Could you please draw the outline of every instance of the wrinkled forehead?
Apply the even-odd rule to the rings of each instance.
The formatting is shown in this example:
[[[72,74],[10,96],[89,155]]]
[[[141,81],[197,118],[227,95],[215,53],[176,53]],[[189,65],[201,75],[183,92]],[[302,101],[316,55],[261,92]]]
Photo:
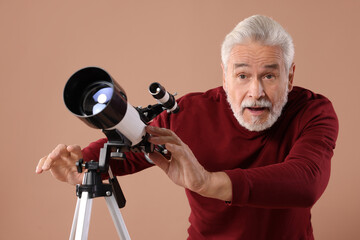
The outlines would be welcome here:
[[[262,45],[258,43],[251,43],[247,44],[239,44],[234,46],[231,51],[228,62],[228,67],[232,68],[232,69],[240,67],[245,67],[267,68],[274,69],[279,68],[280,71],[283,67],[285,70],[285,63],[282,51],[280,47],[274,46]]]

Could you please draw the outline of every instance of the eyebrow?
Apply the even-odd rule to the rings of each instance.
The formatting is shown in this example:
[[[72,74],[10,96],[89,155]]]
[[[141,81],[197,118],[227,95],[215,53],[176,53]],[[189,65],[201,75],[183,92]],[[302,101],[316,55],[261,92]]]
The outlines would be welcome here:
[[[245,67],[249,67],[251,65],[244,63],[235,63],[234,65],[234,69],[237,68]]]
[[[265,65],[264,68],[266,68],[275,69],[275,70],[280,68],[279,64],[275,63],[276,64]]]
[[[273,63],[275,64],[269,64],[264,66],[263,68],[268,69],[274,69],[276,70],[280,68],[279,64],[277,63]],[[246,67],[250,67],[250,65],[245,63],[235,63],[234,65],[234,69],[239,68]]]

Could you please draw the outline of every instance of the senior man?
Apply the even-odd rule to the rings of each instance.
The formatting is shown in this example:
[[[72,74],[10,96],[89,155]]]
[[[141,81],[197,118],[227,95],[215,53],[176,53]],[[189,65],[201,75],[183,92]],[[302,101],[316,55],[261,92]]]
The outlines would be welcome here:
[[[327,98],[303,88],[293,86],[295,66],[293,62],[294,48],[291,37],[277,22],[265,16],[255,15],[242,21],[226,37],[221,48],[223,76],[223,86],[200,93],[191,93],[179,99],[180,112],[176,114],[161,113],[146,129],[151,135],[150,142],[156,144],[164,144],[171,154],[170,161],[156,152],[149,154],[150,159],[165,172],[174,183],[185,188],[191,209],[189,233],[189,239],[247,239],[251,240],[268,239],[313,239],[310,210],[326,188],[330,174],[330,163],[338,132],[338,121],[331,103]],[[74,162],[83,157],[87,161],[98,158],[99,150],[107,140],[101,139],[81,150],[79,146],[58,145],[50,154],[39,161],[37,168],[37,173],[50,170],[57,179],[73,184],[81,183],[82,174],[77,173]],[[147,161],[142,154],[127,153],[127,161],[115,161],[111,163],[113,172],[117,175],[134,173],[153,165]]]

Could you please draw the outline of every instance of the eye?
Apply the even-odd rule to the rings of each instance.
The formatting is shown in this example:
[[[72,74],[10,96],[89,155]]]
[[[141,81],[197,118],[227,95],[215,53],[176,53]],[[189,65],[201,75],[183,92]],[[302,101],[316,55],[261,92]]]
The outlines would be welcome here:
[[[246,79],[246,75],[244,74],[239,74],[238,77],[240,79]]]
[[[268,80],[274,79],[276,77],[272,74],[267,74],[267,76],[266,74],[264,78]]]

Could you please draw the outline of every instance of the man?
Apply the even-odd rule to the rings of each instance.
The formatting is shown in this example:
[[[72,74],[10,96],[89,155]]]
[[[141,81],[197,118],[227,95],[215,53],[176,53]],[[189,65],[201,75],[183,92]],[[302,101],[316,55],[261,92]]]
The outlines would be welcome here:
[[[310,210],[326,188],[330,174],[330,163],[338,132],[338,121],[330,101],[324,97],[302,88],[293,86],[295,66],[293,62],[294,49],[291,37],[278,23],[268,17],[256,15],[248,18],[239,23],[232,32],[227,35],[222,46],[223,87],[212,89],[204,93],[191,93],[179,99],[180,112],[176,114],[161,113],[146,129],[151,136],[150,142],[156,144],[164,144],[171,154],[170,161],[156,152],[149,154],[150,159],[166,173],[173,182],[185,188],[191,209],[189,233],[189,239],[313,239]],[[58,145],[50,154],[39,161],[37,168],[37,173],[50,170],[57,179],[73,184],[81,183],[82,174],[77,173],[74,162],[82,157],[87,161],[98,158],[98,152],[107,139],[100,139],[82,150],[77,146]],[[115,161],[111,164],[113,172],[117,175],[133,173],[152,166],[141,154],[127,153],[127,161]]]

